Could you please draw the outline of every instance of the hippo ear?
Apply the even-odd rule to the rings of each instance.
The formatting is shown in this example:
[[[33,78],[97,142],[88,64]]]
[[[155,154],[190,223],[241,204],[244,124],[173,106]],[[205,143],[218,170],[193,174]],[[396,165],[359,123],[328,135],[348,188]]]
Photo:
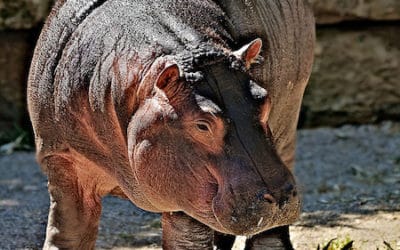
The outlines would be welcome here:
[[[156,82],[156,86],[161,89],[165,89],[170,83],[173,83],[179,80],[179,76],[180,74],[179,69],[177,64],[172,64],[168,66],[160,73]]]
[[[269,117],[271,110],[272,105],[271,100],[269,97],[270,96],[267,96],[261,108],[260,117],[260,122],[264,125],[262,126],[267,125],[269,118]]]
[[[240,59],[244,62],[246,69],[249,69],[252,63],[255,63],[257,60],[261,51],[262,43],[262,41],[259,37],[248,44],[244,46],[240,49],[232,53],[236,56],[236,57]]]
[[[164,92],[169,99],[171,99],[177,95],[182,86],[182,81],[180,81],[180,71],[178,65],[174,63],[175,64],[168,65],[160,74],[156,82],[156,86]]]

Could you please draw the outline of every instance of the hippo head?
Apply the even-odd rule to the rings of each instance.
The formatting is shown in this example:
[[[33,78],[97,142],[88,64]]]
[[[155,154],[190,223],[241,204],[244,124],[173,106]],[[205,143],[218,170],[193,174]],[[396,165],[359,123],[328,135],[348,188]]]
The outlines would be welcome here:
[[[138,90],[138,96],[141,104],[131,119],[128,129],[128,146],[131,167],[140,188],[150,203],[160,212],[182,211],[217,231],[238,235],[251,235],[273,227],[292,223],[298,216],[300,204],[293,175],[280,159],[274,147],[273,138],[268,126],[268,116],[272,105],[266,91],[252,80],[246,70],[259,55],[262,41],[258,39],[212,64],[205,64],[200,69],[203,76],[197,83],[189,83],[184,77],[177,63],[165,58],[157,60],[149,71]],[[236,63],[239,67],[232,67],[232,57]]]

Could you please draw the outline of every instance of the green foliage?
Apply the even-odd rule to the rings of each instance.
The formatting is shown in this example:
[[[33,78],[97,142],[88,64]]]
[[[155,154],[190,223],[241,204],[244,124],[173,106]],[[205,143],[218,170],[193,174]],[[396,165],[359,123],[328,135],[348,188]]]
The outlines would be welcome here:
[[[150,225],[151,228],[153,228],[157,229],[162,227],[161,222],[159,219],[156,219],[152,221]]]
[[[32,140],[29,132],[19,126],[15,125],[13,129],[8,130],[4,131],[0,131],[0,153],[10,154],[11,153],[16,150],[32,150],[33,148],[33,142]]]
[[[319,244],[317,250],[349,250],[354,249],[352,245],[353,245],[353,240],[348,236],[347,236],[343,239],[336,239],[338,238],[332,239],[321,248]]]
[[[391,244],[385,241],[384,240],[384,244],[386,248],[386,250],[394,250],[394,249]]]
[[[394,162],[395,164],[400,166],[400,156],[397,156],[394,158]]]

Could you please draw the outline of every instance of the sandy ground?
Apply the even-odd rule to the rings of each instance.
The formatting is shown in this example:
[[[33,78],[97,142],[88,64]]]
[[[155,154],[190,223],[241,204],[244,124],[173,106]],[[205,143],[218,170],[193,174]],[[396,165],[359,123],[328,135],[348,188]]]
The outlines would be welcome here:
[[[387,122],[377,126],[346,126],[336,129],[324,128],[299,131],[296,172],[303,194],[303,212],[299,221],[291,227],[291,237],[296,249],[314,249],[334,238],[354,240],[355,249],[389,249],[384,242],[390,245],[393,249],[400,250],[400,124]],[[46,187],[46,178],[41,173],[35,161],[33,152],[18,152],[0,156],[0,249],[40,249],[44,239],[48,208],[48,197]],[[160,249],[160,241],[161,233],[159,215],[148,213],[137,208],[129,202],[112,197],[105,197],[103,212],[97,245],[97,249]],[[243,238],[239,238],[236,249],[240,249]]]

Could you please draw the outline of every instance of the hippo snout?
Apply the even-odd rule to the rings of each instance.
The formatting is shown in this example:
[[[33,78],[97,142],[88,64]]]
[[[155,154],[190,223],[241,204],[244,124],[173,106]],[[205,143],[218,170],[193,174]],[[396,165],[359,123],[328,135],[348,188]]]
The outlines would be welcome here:
[[[222,226],[218,230],[228,234],[243,235],[253,235],[271,228],[292,223],[297,219],[300,211],[300,203],[295,182],[293,178],[289,178],[276,188],[271,189],[261,177],[251,172],[246,174],[241,173],[238,178],[232,178],[219,182],[218,191],[212,202],[212,209],[217,222]]]
[[[263,190],[258,193],[255,193],[246,197],[240,194],[234,197],[229,194],[218,193],[214,199],[212,204],[214,214],[216,219],[223,229],[222,231],[226,233],[238,235],[252,235],[266,230],[273,227],[289,224],[295,221],[299,215],[300,204],[295,187],[291,185],[292,189],[289,191],[282,190],[279,197]]]

